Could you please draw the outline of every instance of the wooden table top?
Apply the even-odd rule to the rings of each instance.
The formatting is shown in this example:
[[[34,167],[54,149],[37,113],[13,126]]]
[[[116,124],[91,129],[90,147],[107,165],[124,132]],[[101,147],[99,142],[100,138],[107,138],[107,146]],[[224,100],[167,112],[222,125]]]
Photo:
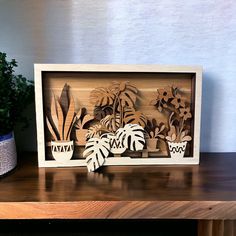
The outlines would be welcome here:
[[[156,219],[236,219],[236,153],[202,153],[199,166],[150,166],[142,167],[138,166],[126,167],[105,167],[99,172],[88,174],[86,168],[37,168],[37,153],[26,153],[18,158],[19,165],[14,171],[0,179],[0,219],[40,219],[44,218],[53,219]]]

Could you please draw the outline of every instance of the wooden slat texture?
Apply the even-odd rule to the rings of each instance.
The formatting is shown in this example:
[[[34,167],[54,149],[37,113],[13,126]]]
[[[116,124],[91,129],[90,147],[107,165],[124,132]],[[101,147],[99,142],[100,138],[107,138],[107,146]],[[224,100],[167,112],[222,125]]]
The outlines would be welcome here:
[[[199,220],[198,225],[198,236],[212,236],[213,222],[212,220]]]
[[[199,220],[198,223],[198,236],[235,236],[236,234],[234,233],[236,233],[234,228],[235,222],[234,220]]]
[[[224,236],[235,236],[234,227],[234,221],[230,220],[226,220],[224,223]]]
[[[86,168],[37,168],[37,153],[19,155],[19,165],[13,172],[0,179],[0,219],[39,219],[43,218],[56,219],[169,219],[236,220],[236,175],[235,171],[236,159],[236,153],[220,154],[202,154],[200,166],[153,166],[139,167],[135,166],[125,167],[105,167],[98,173],[92,173],[88,174]],[[222,230],[221,224],[218,220],[212,227],[213,232]],[[231,223],[224,223],[224,232],[230,232],[232,228]]]
[[[212,231],[212,235],[217,236],[224,236],[224,221],[222,220],[217,220],[213,221]]]

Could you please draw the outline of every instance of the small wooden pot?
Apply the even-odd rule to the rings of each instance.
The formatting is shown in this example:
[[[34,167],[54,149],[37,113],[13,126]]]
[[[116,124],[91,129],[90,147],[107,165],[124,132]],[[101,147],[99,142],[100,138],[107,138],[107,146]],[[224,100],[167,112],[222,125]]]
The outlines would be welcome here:
[[[53,158],[57,161],[61,163],[66,164],[72,157],[74,149],[74,145],[73,141],[51,141],[51,147]]]
[[[86,135],[88,131],[87,129],[76,129],[76,134],[77,142],[79,146],[85,146],[86,142]]]
[[[171,142],[167,141],[171,158],[183,158],[184,156],[185,151],[186,149],[187,141],[183,142],[179,142],[175,143],[176,142]]]
[[[157,145],[158,139],[156,138],[150,138],[146,139],[147,150],[151,150],[149,151],[155,150],[160,150],[158,149],[157,149]]]
[[[15,168],[17,164],[17,156],[15,143],[14,134],[12,131],[11,133],[10,133],[6,135],[0,136],[0,175],[6,174],[8,172]]]

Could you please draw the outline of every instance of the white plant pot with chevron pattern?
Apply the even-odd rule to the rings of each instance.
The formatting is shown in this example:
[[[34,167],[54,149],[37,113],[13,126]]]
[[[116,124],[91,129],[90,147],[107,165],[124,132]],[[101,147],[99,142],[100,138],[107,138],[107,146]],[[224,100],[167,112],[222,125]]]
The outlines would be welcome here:
[[[167,141],[171,158],[175,158],[175,159],[179,158],[183,158],[184,156],[185,151],[186,149],[187,141],[181,142],[171,142]]]
[[[51,148],[53,157],[56,161],[60,163],[65,164],[71,159],[74,151],[74,145],[73,141],[51,141]]]
[[[110,141],[110,145],[111,147],[110,152],[116,155],[118,154],[122,154],[124,151],[125,153],[126,147],[124,147],[123,142],[121,140],[117,139],[116,135],[111,133],[109,133],[108,135],[107,133],[107,137],[108,137]]]

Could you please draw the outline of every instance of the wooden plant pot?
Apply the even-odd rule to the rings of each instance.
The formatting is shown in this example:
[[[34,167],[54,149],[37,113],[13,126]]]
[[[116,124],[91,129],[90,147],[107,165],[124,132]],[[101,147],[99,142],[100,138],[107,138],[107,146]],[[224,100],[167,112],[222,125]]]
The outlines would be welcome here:
[[[73,153],[74,149],[74,145],[73,141],[51,141],[51,148],[53,157],[57,162],[65,164],[72,158]]]
[[[125,152],[126,149],[122,143],[119,139],[117,139],[116,135],[111,133],[112,134],[108,134],[107,136],[110,140],[110,143],[111,147],[110,152],[116,155],[119,154],[123,154],[121,153]]]
[[[86,135],[88,130],[86,129],[76,129],[76,134],[77,142],[79,146],[85,146],[86,142]]]
[[[156,138],[150,138],[146,139],[147,150],[152,151],[157,151],[160,149],[157,149],[157,145],[158,139]]]
[[[0,136],[0,175],[6,174],[8,172],[15,168],[17,164],[17,156],[15,142],[14,135],[12,131],[11,133],[10,133],[6,135]]]
[[[171,158],[176,158],[174,159],[182,158],[184,157],[185,149],[186,149],[187,141],[183,142],[177,142],[179,143],[171,142],[167,141]]]

